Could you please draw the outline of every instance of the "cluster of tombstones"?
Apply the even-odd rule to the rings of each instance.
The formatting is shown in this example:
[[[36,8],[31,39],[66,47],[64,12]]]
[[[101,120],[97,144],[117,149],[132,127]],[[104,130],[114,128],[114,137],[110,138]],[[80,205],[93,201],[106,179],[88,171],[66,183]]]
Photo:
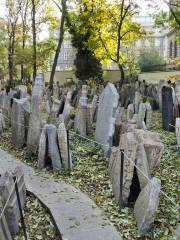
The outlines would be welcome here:
[[[105,156],[110,156],[109,165],[109,172],[111,177],[113,193],[114,193],[116,201],[122,206],[127,206],[135,202],[134,211],[140,234],[144,234],[148,232],[152,226],[157,208],[161,183],[159,179],[152,177],[162,155],[163,149],[163,145],[158,134],[148,130],[151,126],[151,115],[152,111],[151,106],[148,102],[143,103],[143,98],[141,93],[136,90],[133,101],[125,109],[119,101],[119,95],[114,85],[110,83],[108,83],[99,98],[96,127],[96,141],[100,142],[104,147]],[[120,180],[123,176],[122,184]]]
[[[12,240],[18,232],[19,231],[20,213],[18,200],[15,189],[15,183],[13,177],[15,176],[16,178],[18,189],[21,206],[22,210],[23,209],[26,199],[26,188],[24,179],[24,175],[21,169],[17,167],[13,173],[6,172],[0,176],[0,239],[3,240]]]

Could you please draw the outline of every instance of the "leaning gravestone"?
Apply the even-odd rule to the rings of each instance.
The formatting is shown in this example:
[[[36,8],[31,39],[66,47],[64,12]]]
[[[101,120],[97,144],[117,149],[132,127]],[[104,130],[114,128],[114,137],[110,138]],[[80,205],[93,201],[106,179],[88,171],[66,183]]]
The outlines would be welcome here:
[[[33,88],[31,102],[31,112],[29,124],[29,129],[27,139],[27,149],[29,153],[36,153],[38,148],[41,131],[41,110],[40,105],[42,100],[43,90],[43,84],[44,86],[43,79],[43,75],[41,74],[37,75],[37,76],[35,80],[35,84]]]
[[[160,180],[156,178],[152,178],[148,183],[143,189],[140,193],[138,198],[135,204],[134,211],[135,216],[137,223],[140,236],[141,235],[147,234],[148,232],[151,228],[155,218],[155,214],[157,210],[159,202],[159,196],[161,185],[161,184]]]
[[[164,86],[162,89],[162,117],[163,129],[168,131],[172,131],[174,130],[172,126],[174,126],[174,109],[172,93],[172,88],[167,86]]]
[[[44,168],[46,165],[47,151],[48,147],[47,140],[47,134],[46,130],[48,125],[46,124],[45,124],[42,130],[39,143],[38,156],[38,168]]]
[[[142,97],[140,92],[136,91],[135,94],[134,104],[135,106],[135,113],[137,114],[139,111],[139,106],[142,101]]]
[[[107,85],[100,96],[98,109],[96,127],[95,138],[97,142],[99,142],[104,145],[104,147],[105,155],[109,155],[110,151],[110,147],[112,146],[114,132],[115,118],[116,110],[118,105],[119,95],[115,87],[112,83],[108,83]]]
[[[51,124],[48,124],[46,128],[48,141],[48,154],[51,159],[52,163],[53,170],[57,171],[61,169],[61,161],[59,151],[57,139],[57,130],[55,126]]]
[[[68,143],[67,132],[64,122],[64,120],[63,115],[60,115],[59,118],[60,123],[58,129],[58,140],[61,156],[63,167],[67,168],[68,169],[72,167],[72,162],[69,151],[68,147]]]
[[[152,108],[149,102],[147,102],[145,103],[146,107],[146,113],[145,122],[147,129],[150,129],[151,127],[152,111]]]

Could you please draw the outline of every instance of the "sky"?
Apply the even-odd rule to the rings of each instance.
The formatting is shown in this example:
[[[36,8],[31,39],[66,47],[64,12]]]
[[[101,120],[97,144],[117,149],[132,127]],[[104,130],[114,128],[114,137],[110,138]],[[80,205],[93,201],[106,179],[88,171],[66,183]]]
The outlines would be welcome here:
[[[156,10],[153,8],[148,7],[148,2],[152,2],[151,1],[145,0],[135,0],[140,7],[140,15],[147,15],[152,13]],[[4,17],[5,15],[5,0],[0,0],[0,17]],[[162,4],[161,0],[160,1],[158,0],[160,8],[164,10],[168,10],[168,8],[166,4],[164,4],[166,3]]]

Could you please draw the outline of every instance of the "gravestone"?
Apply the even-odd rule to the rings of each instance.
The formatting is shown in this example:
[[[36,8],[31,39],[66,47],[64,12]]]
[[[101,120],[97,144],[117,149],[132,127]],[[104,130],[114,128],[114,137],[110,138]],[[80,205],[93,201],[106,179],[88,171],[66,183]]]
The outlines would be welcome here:
[[[146,109],[145,123],[148,130],[149,129],[151,128],[152,114],[152,109],[150,103],[147,102],[145,103]]]
[[[115,122],[115,115],[118,104],[119,96],[115,87],[112,83],[108,83],[104,90],[103,91],[100,97],[99,102],[97,117],[96,128],[95,137],[96,141],[104,145],[104,149],[105,155],[109,155],[110,153],[110,149],[112,145],[113,141],[114,130]]]
[[[70,89],[67,94],[64,106],[63,113],[63,114],[65,125],[67,125],[69,121],[70,117],[71,110],[72,108],[71,104],[72,92]]]
[[[4,213],[2,213],[3,208],[3,205],[0,197],[0,215],[2,214],[2,216],[0,218],[0,239],[3,240],[13,240],[10,233],[9,229]]]
[[[21,148],[25,145],[26,141],[26,137],[28,129],[28,120],[26,117],[26,112],[29,112],[30,110],[30,104],[26,97],[21,99],[14,99],[13,102],[11,117],[12,136],[12,143],[15,147],[20,148]]]
[[[19,224],[20,216],[17,199],[15,192],[15,190],[14,190],[5,210],[5,217],[12,237],[14,237],[17,233],[19,230]],[[5,205],[9,195],[14,187],[14,181],[12,175],[7,172],[3,174],[0,179],[0,194],[3,206]]]
[[[149,168],[149,166],[146,153],[144,147],[144,146],[141,142],[138,146],[137,150],[136,161],[137,169],[137,173],[141,189],[143,189],[146,185],[148,183],[148,179],[147,178],[151,179]]]
[[[174,129],[171,125],[175,126],[173,125],[175,124],[174,115],[174,109],[172,93],[172,88],[167,86],[163,86],[165,87],[162,87],[162,119],[163,129],[169,131],[173,131]]]
[[[3,114],[2,115],[2,111],[0,108],[0,137],[6,127],[5,122],[5,118]]]
[[[49,125],[45,124],[42,130],[39,143],[38,156],[38,168],[44,168],[46,165],[47,151],[48,147],[47,136],[47,126]]]
[[[135,217],[137,222],[139,234],[142,235],[143,235],[147,234],[150,230],[154,221],[155,217],[155,214],[157,210],[159,202],[159,196],[161,185],[161,184],[160,180],[156,178],[152,178],[142,190],[140,193],[138,198],[135,204],[134,211]]]
[[[70,156],[70,152],[68,156],[68,154],[69,148],[68,150],[68,145],[67,132],[64,122],[63,115],[60,115],[59,118],[60,123],[58,129],[58,141],[61,155],[62,163],[65,168],[67,168],[67,169],[72,167],[72,160]]]
[[[160,113],[162,110],[162,89],[164,86],[168,86],[168,84],[166,80],[161,80],[159,81],[158,90],[158,100]]]
[[[142,104],[142,97],[140,92],[136,91],[135,94],[134,104],[135,106],[135,113],[138,114],[139,110],[139,106],[141,102]]]
[[[48,154],[51,159],[52,163],[53,170],[56,171],[60,170],[61,168],[61,161],[59,151],[57,137],[57,130],[55,126],[51,124],[48,124],[46,128],[48,140]]]
[[[44,82],[42,73],[41,75],[40,73],[36,78],[32,93],[31,104],[31,111],[29,125],[29,129],[27,139],[27,150],[30,154],[33,153],[35,154],[37,152],[38,148],[41,131],[41,108],[40,106],[42,101],[43,89]]]
[[[91,110],[91,122],[94,123],[92,122],[96,121],[97,116],[98,102],[98,96],[96,95],[93,96],[92,104],[90,105],[92,105]]]
[[[137,124],[138,128],[142,129],[146,129],[145,121],[146,113],[146,107],[145,103],[140,103],[139,106],[138,117]]]
[[[176,138],[178,147],[180,147],[180,118],[176,118]]]
[[[129,104],[127,110],[127,121],[132,119],[134,115],[135,110],[134,109],[134,104]]]
[[[134,131],[136,139],[138,142],[143,144],[146,153],[149,166],[150,174],[152,174],[159,163],[164,149],[164,146],[161,141],[158,133],[149,131],[145,131],[141,129],[135,129]]]

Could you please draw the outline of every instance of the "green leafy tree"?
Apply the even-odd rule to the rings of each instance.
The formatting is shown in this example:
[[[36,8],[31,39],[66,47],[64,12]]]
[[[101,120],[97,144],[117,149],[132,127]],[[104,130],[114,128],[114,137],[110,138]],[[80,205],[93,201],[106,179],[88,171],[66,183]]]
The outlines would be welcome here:
[[[164,59],[160,56],[158,49],[157,49],[154,47],[148,47],[150,48],[145,47],[147,48],[143,48],[140,50],[139,61],[139,65],[142,72],[144,72],[153,71],[158,69],[158,66],[165,64],[165,63]]]

